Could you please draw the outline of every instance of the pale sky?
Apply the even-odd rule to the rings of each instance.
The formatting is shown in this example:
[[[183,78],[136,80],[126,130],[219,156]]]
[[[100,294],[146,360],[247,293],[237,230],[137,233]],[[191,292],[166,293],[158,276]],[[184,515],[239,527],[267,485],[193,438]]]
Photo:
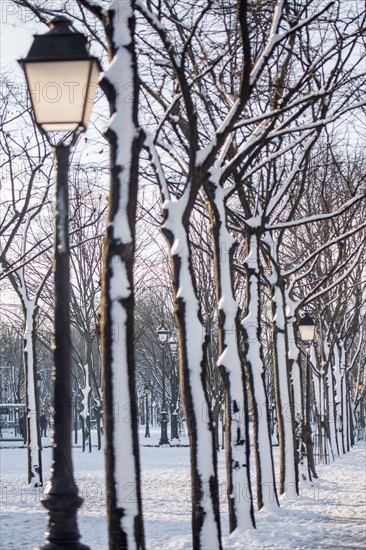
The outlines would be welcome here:
[[[38,33],[43,34],[47,29],[45,26],[38,22],[31,20],[23,22],[20,14],[12,14],[6,13],[6,2],[3,2],[1,8],[2,16],[0,26],[0,36],[1,46],[0,50],[1,62],[1,71],[11,72],[15,71],[14,77],[22,75],[22,71],[18,65],[17,60],[27,55],[33,40],[33,34]]]

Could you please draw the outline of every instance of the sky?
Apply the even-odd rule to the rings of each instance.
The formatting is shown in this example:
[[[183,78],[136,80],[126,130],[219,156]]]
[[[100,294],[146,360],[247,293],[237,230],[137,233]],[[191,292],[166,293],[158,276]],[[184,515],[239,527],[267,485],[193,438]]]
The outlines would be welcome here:
[[[18,68],[17,60],[27,55],[33,40],[33,34],[37,32],[44,33],[44,27],[39,23],[25,16],[23,11],[4,0],[1,4],[1,9],[0,36],[1,46],[0,55],[2,72],[7,69],[15,70],[18,75],[22,74],[20,67]]]

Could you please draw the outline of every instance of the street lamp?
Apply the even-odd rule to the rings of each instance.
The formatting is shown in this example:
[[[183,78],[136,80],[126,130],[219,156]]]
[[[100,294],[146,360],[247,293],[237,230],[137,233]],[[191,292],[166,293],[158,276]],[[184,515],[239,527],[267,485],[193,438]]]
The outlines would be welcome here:
[[[41,452],[43,450],[42,443],[42,437],[41,416],[41,400],[40,391],[42,383],[42,376],[37,372],[36,379],[36,411],[37,431],[39,442],[39,447]],[[42,483],[43,484],[42,464],[42,460],[39,458],[39,476]]]
[[[365,416],[364,395],[364,391],[365,385],[361,382],[359,382],[357,387],[358,389],[359,396],[358,403],[358,427],[357,440],[364,440],[365,436]]]
[[[298,325],[301,339],[306,344],[306,385],[305,408],[305,424],[304,437],[306,446],[309,470],[313,475],[314,479],[318,477],[315,468],[312,434],[310,408],[311,400],[311,380],[310,357],[309,358],[311,342],[315,340],[316,334],[316,326],[314,321],[309,312],[306,312],[303,317],[299,320]]]
[[[148,385],[146,385],[144,389],[144,393],[146,397],[146,411],[145,438],[149,437],[150,439],[149,422],[149,409],[148,398],[150,393],[150,389]]]
[[[162,373],[163,377],[162,381],[163,385],[163,397],[161,415],[161,437],[158,445],[169,445],[170,443],[168,438],[167,431],[168,416],[166,408],[165,376],[165,345],[167,344],[170,331],[166,324],[162,321],[160,325],[156,330],[158,337],[162,350]]]
[[[89,548],[79,542],[80,536],[78,531],[76,513],[83,501],[74,482],[71,448],[72,397],[71,376],[70,293],[68,218],[68,177],[70,149],[81,132],[85,131],[91,110],[100,68],[99,61],[87,52],[85,35],[71,30],[71,21],[63,17],[56,17],[49,23],[50,31],[42,35],[36,35],[27,57],[19,62],[25,73],[36,124],[51,144],[53,138],[58,140],[54,147],[57,173],[55,211],[55,253],[54,272],[55,290],[54,365],[53,370],[54,386],[53,409],[53,462],[50,488],[42,502],[49,513],[49,525],[43,550],[60,550],[66,547],[80,550]]]
[[[172,334],[168,341],[172,355],[176,354],[178,347],[178,343],[176,338],[174,334]]]
[[[171,422],[171,440],[179,440],[178,425],[178,395],[177,386],[174,380],[172,384],[172,399]],[[168,344],[170,348],[171,356],[175,367],[175,363],[177,355],[178,346],[178,342],[176,337],[174,333],[173,333],[168,340]]]
[[[14,434],[15,438],[17,436],[17,432],[19,421],[19,408],[17,407],[15,407],[14,420]]]
[[[170,331],[168,327],[163,320],[160,325],[156,330],[160,343],[164,344],[167,340],[170,334]]]
[[[316,326],[314,321],[310,314],[307,311],[302,318],[301,317],[298,323],[299,329],[301,339],[305,342],[309,342],[314,341],[316,334]]]
[[[71,31],[71,21],[64,17],[60,16],[55,18],[49,23],[50,31],[42,35],[35,35],[33,43],[27,57],[18,61],[25,73],[36,123],[42,133],[65,131],[77,134],[86,130],[94,99],[99,73],[101,69],[98,59],[90,55],[86,48],[86,38],[82,33]]]

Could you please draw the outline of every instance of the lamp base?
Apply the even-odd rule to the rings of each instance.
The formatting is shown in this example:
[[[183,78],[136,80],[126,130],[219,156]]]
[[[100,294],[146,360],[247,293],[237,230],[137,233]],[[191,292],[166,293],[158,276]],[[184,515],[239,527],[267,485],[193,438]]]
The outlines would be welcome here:
[[[42,501],[43,506],[49,511],[49,521],[48,530],[46,533],[46,542],[37,550],[90,550],[89,547],[79,542],[80,536],[78,529],[76,520],[77,510],[84,500],[73,492],[75,485],[71,484],[72,489],[70,493],[58,494],[48,494]]]
[[[66,542],[65,544],[61,543],[57,543],[55,544],[51,542],[52,543],[47,543],[44,545],[35,549],[36,550],[68,550],[66,549],[73,550],[92,550],[87,546],[81,543],[68,543]]]

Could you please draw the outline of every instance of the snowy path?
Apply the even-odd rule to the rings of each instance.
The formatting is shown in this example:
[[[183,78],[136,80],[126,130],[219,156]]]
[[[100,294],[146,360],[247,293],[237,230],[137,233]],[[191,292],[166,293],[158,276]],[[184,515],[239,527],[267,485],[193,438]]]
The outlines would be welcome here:
[[[219,462],[220,467],[222,502],[221,510],[224,545],[225,550],[262,549],[349,549],[366,547],[366,446],[362,441],[347,455],[328,466],[318,466],[319,478],[313,486],[303,489],[301,498],[294,501],[282,498],[280,514],[257,513],[257,530],[228,537],[228,526],[225,500],[224,453],[220,453]],[[142,469],[146,540],[148,550],[191,550],[190,533],[189,448],[172,448],[142,447]],[[46,525],[46,514],[39,501],[40,493],[28,489],[25,482],[26,452],[25,448],[13,449],[0,447],[1,490],[0,550],[30,550],[43,542],[43,535]],[[84,503],[79,515],[79,526],[83,542],[93,550],[108,550],[105,509],[105,487],[103,469],[103,453],[95,450],[91,453],[83,453],[79,448],[74,450],[76,477]],[[51,459],[50,449],[44,449],[44,471],[48,473]],[[134,499],[134,487],[132,483],[128,497]]]

